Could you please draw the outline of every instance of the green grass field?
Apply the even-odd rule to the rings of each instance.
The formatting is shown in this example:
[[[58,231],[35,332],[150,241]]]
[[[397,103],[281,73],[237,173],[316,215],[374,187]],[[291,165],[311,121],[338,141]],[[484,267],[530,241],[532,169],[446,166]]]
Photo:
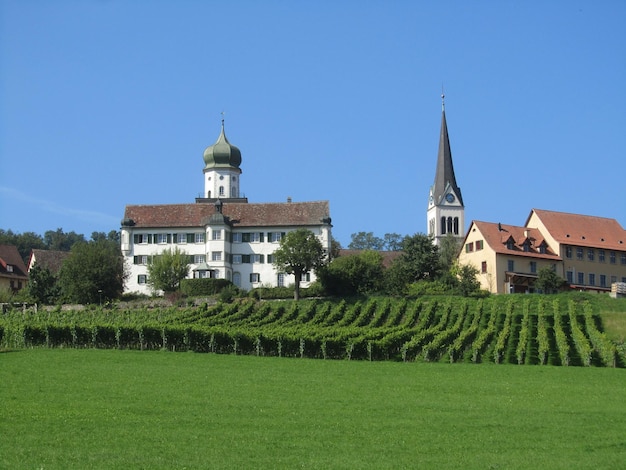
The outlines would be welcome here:
[[[538,469],[622,468],[626,459],[626,370],[613,368],[450,364],[318,360],[169,352],[74,349],[29,349],[0,353],[0,467],[8,469],[129,468],[163,469],[204,468],[528,468]]]

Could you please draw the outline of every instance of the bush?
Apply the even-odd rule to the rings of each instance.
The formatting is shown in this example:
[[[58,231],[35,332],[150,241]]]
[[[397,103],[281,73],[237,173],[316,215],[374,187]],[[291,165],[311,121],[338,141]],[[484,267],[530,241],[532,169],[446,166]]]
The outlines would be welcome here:
[[[234,286],[231,281],[226,279],[204,278],[195,278],[193,279],[182,279],[180,287],[180,291],[187,296],[202,296],[218,294],[224,289],[230,286]]]

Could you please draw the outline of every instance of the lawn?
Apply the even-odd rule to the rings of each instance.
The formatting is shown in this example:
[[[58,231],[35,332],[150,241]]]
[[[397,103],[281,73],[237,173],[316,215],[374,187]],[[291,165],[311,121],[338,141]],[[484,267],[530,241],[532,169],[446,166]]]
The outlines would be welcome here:
[[[502,468],[620,468],[626,461],[626,370],[609,368],[343,361],[144,351],[53,349],[30,349],[0,353],[0,467],[9,469],[126,468],[174,469],[193,468]]]

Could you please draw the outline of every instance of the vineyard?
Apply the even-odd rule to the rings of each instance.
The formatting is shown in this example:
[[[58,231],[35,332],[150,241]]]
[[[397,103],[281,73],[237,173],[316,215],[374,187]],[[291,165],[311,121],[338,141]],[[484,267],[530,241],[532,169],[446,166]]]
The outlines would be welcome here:
[[[214,306],[126,309],[93,307],[80,311],[58,309],[50,311],[11,310],[0,315],[0,348],[48,347],[137,349],[205,352],[249,355],[331,359],[418,361],[544,365],[625,367],[626,357],[623,346],[619,347],[603,333],[601,319],[590,302],[559,297],[535,296],[496,296],[484,299],[469,299],[450,297],[414,299],[374,298],[349,302],[345,300],[259,301],[248,299],[228,304],[218,303]]]

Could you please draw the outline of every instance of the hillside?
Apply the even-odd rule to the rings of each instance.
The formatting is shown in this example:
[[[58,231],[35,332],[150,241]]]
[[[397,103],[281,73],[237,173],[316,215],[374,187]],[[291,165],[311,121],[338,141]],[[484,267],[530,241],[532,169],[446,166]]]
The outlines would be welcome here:
[[[82,311],[57,309],[47,312],[13,310],[0,317],[0,344],[5,348],[51,347],[151,349],[333,359],[497,363],[624,367],[626,363],[626,300],[592,295],[570,294],[557,296],[524,295],[493,296],[485,299],[469,299],[458,297],[423,297],[411,299],[377,297],[348,300],[257,301],[242,299],[230,304],[218,303],[212,306],[156,308],[104,308],[92,306]]]

